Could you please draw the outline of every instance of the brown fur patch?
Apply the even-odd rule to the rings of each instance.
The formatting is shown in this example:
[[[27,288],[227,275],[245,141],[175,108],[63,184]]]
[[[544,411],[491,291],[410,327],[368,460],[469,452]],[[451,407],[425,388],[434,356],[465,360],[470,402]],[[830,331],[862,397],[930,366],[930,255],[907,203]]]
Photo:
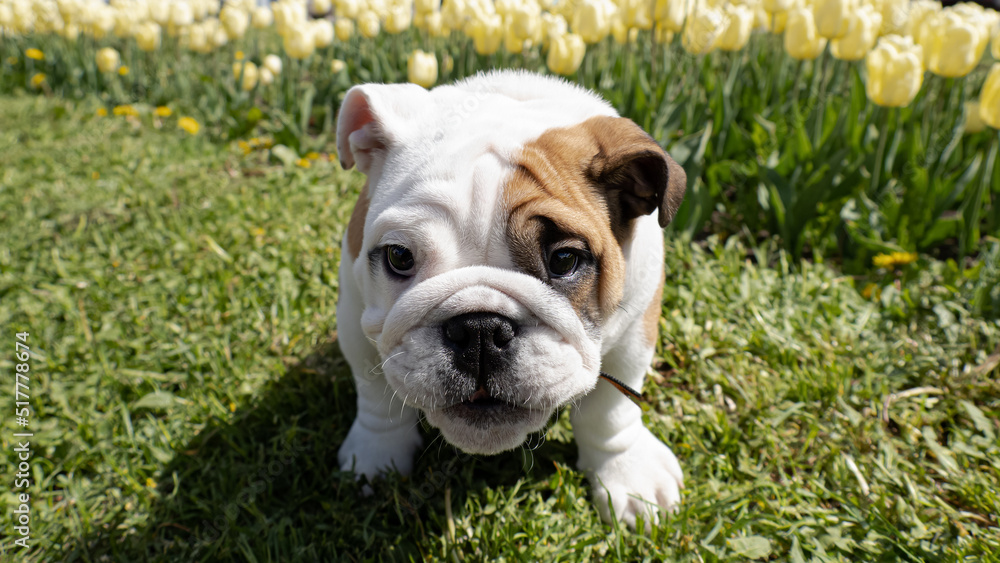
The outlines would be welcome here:
[[[368,184],[366,182],[361,191],[350,218],[347,229],[347,236],[348,250],[352,260],[356,260],[361,252],[362,247],[364,227],[368,211],[370,200],[368,196]]]
[[[509,214],[506,232],[514,261],[522,269],[547,281],[546,252],[552,244],[567,240],[584,242],[596,262],[595,276],[583,276],[574,284],[560,288],[567,295],[582,318],[594,320],[610,315],[622,300],[625,265],[620,245],[632,237],[633,219],[664,206],[671,208],[659,214],[672,216],[683,194],[684,174],[655,141],[627,118],[593,117],[576,126],[549,130],[525,146],[514,160],[517,169],[504,188],[504,203]]]

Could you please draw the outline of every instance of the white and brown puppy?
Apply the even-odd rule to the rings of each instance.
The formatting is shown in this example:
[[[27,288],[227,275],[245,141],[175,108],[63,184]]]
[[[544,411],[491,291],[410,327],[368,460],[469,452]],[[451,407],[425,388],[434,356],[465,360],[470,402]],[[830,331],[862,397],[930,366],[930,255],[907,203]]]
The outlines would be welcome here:
[[[368,178],[344,236],[337,313],[340,344],[358,385],[357,417],[338,455],[342,468],[372,477],[389,469],[409,473],[420,444],[418,410],[452,444],[468,453],[493,454],[517,447],[547,423],[556,408],[572,403],[571,419],[579,449],[579,467],[589,474],[602,517],[610,519],[609,497],[617,517],[633,524],[639,512],[655,518],[657,505],[668,510],[679,503],[683,474],[674,453],[643,426],[640,410],[610,384],[597,382],[601,370],[638,389],[654,353],[664,272],[662,231],[681,203],[686,184],[684,172],[651,137],[591,92],[554,78],[509,71],[486,74],[429,91],[412,84],[354,86],[346,95],[338,119],[337,143],[343,168],[358,167]]]

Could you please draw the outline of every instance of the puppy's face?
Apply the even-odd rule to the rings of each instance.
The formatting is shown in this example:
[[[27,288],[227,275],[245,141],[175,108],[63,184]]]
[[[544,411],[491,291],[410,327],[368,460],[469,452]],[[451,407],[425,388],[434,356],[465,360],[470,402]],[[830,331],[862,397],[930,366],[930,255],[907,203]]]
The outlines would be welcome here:
[[[675,211],[680,195],[669,190],[684,175],[655,142],[630,121],[617,117],[600,102],[569,110],[557,100],[534,104],[487,92],[470,93],[450,86],[429,92],[410,86],[365,86],[348,92],[338,126],[338,145],[346,168],[355,162],[370,178],[348,226],[348,249],[364,304],[361,329],[377,346],[387,382],[406,404],[419,408],[448,441],[470,453],[494,453],[519,446],[529,433],[543,428],[555,408],[582,397],[594,387],[599,372],[602,326],[621,300],[625,267],[621,244],[630,238],[633,220],[660,207],[662,223]],[[448,108],[468,108],[457,121],[450,121]]]

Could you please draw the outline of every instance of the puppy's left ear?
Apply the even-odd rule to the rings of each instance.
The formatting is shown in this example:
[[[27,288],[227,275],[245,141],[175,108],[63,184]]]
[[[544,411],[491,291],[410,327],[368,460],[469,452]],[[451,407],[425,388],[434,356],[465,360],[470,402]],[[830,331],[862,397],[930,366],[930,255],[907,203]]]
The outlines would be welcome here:
[[[686,175],[683,168],[673,160],[655,140],[632,121],[626,118],[603,117],[591,120],[589,124],[598,145],[598,151],[591,161],[589,171],[593,183],[607,191],[606,198],[614,227],[621,228],[630,224],[632,220],[640,216],[649,214],[658,209],[658,220],[661,227],[665,227],[674,217],[682,202],[686,187]]]

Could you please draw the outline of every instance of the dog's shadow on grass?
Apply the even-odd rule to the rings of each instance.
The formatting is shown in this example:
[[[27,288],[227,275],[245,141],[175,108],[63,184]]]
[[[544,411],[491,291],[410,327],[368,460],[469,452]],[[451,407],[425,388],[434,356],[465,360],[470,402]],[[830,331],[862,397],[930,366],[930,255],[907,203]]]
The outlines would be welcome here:
[[[236,411],[231,419],[212,421],[171,460],[157,483],[160,499],[144,523],[139,523],[123,537],[112,532],[111,552],[118,560],[167,561],[265,560],[300,561],[379,559],[423,559],[422,538],[442,535],[445,524],[444,490],[450,490],[452,509],[460,509],[468,496],[485,487],[512,487],[520,478],[543,479],[555,471],[552,461],[571,464],[577,457],[574,444],[547,442],[532,451],[517,450],[493,457],[471,457],[446,444],[436,430],[423,431],[426,447],[418,455],[412,476],[406,478],[394,474],[373,483],[373,494],[366,496],[352,473],[340,472],[336,454],[354,418],[356,397],[350,371],[336,342],[329,342],[288,368],[286,375],[266,388],[252,405]],[[109,540],[106,529],[81,548],[92,554],[96,543]]]

